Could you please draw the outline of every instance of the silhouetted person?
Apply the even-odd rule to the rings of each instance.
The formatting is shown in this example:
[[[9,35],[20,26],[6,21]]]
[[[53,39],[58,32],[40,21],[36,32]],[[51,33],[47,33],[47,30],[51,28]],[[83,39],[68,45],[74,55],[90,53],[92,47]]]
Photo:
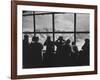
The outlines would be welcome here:
[[[84,63],[87,65],[89,65],[89,39],[85,39],[85,42],[83,46],[82,45],[82,49],[84,57]]]
[[[55,42],[56,48],[57,46],[56,53],[56,63],[59,67],[60,66],[62,65],[63,57],[62,58],[63,52],[62,54],[63,50],[63,46],[65,41],[61,35]]]
[[[44,44],[45,47],[46,45],[46,51],[44,57],[44,63],[48,66],[49,66],[53,65],[53,61],[54,55],[53,50],[54,52],[54,44],[52,40],[51,42],[51,38],[52,37],[48,36]]]
[[[57,48],[56,50],[56,54],[60,55],[61,53],[62,55],[63,46],[65,41],[61,35],[56,41],[55,44]]]
[[[72,65],[78,65],[79,57],[78,58],[79,53],[78,49],[75,43],[76,42],[72,42],[71,51],[72,51],[71,55],[72,61]]]
[[[48,53],[52,53],[54,51],[54,47],[53,40],[52,42],[50,36],[48,36],[44,44],[45,47],[46,45],[46,52]]]
[[[39,38],[34,36],[32,39],[32,42],[30,46],[31,48],[31,64],[32,62],[31,67],[38,67],[42,66],[42,53],[43,45],[37,41],[39,41]]]
[[[80,52],[80,65],[89,65],[89,51],[90,53],[89,48],[90,50],[89,45],[89,39],[85,39],[85,42],[83,46],[82,45],[82,50]]]
[[[82,49],[84,53],[84,54],[89,55],[89,39],[85,39],[85,42],[83,46],[82,45]]]
[[[71,45],[72,50],[71,48],[72,52],[72,55],[78,55],[78,49],[75,43],[76,42],[72,42],[72,47]]]
[[[30,57],[29,59],[30,55],[29,57],[30,53],[29,51],[30,51],[29,38],[29,36],[25,34],[24,36],[23,45],[23,68],[28,68],[30,65]]]
[[[71,50],[70,39],[69,39],[65,42],[64,47],[64,49],[65,55],[70,56],[71,52]]]
[[[71,63],[70,58],[71,50],[70,39],[68,39],[65,43],[63,47],[63,61],[64,65],[70,65]]]

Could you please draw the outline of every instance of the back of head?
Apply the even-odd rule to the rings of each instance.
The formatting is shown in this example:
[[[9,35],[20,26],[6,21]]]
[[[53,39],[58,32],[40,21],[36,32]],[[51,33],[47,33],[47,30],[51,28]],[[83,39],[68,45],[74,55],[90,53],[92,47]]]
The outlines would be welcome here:
[[[28,39],[29,36],[25,34],[24,37],[24,39]]]
[[[58,40],[62,41],[63,39],[63,37],[61,36],[59,36]]]
[[[75,45],[75,42],[72,42],[72,45]]]
[[[85,43],[89,43],[89,39],[85,39]]]
[[[51,37],[49,36],[47,36],[47,40],[51,40]]]
[[[28,40],[29,36],[25,34],[24,37],[24,41],[27,42],[28,42]]]
[[[69,44],[70,43],[70,39],[69,38],[66,42],[66,44]]]
[[[32,41],[37,42],[39,41],[39,37],[33,36]]]
[[[34,35],[32,38],[32,41],[35,41],[36,37]]]
[[[39,37],[36,37],[36,40],[34,41],[38,42],[39,41]]]

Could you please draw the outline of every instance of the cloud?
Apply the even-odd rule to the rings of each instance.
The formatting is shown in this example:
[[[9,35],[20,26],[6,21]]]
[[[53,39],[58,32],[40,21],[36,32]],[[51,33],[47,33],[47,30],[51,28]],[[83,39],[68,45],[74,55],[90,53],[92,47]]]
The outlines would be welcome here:
[[[74,14],[70,13],[65,13],[67,14],[55,14],[55,19],[54,17],[55,21],[54,19],[55,25],[55,30],[58,31],[73,31],[74,29]],[[52,25],[53,27],[52,22],[52,15],[36,15],[36,22],[35,20],[36,24],[36,27],[37,31],[52,31]],[[77,23],[76,26],[78,31],[89,31],[89,14],[77,14],[77,21],[76,19]],[[34,23],[33,19],[33,16],[23,16],[23,31],[34,31],[33,28],[34,26],[32,25],[34,25],[33,21]]]

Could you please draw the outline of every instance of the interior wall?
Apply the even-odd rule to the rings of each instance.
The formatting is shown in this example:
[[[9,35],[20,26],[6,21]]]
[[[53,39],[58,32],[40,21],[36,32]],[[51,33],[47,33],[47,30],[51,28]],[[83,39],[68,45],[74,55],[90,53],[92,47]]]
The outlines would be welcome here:
[[[0,0],[0,80],[10,80],[11,68],[11,0]],[[100,47],[99,43],[100,44],[99,40],[100,42],[100,37],[98,37],[98,69],[98,74],[94,75],[86,75],[76,76],[72,76],[56,77],[48,78],[44,78],[30,79],[31,80],[100,80],[100,71],[99,66],[100,68],[100,61],[99,63],[100,59],[99,57],[100,55],[99,53],[100,51],[99,49]],[[80,4],[96,5],[98,5],[98,36],[99,36],[100,31],[99,30],[100,30],[99,26],[100,26],[99,22],[100,18],[99,19],[100,15],[100,5],[99,7],[100,3],[99,5],[100,1],[98,0],[29,0],[32,1],[48,2],[65,3]],[[27,80],[29,80],[28,78]]]

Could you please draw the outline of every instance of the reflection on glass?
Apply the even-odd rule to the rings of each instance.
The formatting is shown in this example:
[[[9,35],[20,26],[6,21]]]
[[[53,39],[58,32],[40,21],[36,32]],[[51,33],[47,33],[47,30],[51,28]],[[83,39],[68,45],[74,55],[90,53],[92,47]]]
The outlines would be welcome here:
[[[76,16],[76,31],[89,31],[89,14],[83,13],[85,14],[81,13],[79,15],[79,12]]]
[[[77,45],[79,50],[81,50],[82,47],[85,41],[83,40],[88,39],[89,39],[89,34],[83,34],[79,33],[81,34],[76,34],[76,45]]]
[[[33,16],[23,16],[22,19],[22,28],[23,32],[32,31],[34,31],[33,26]]]
[[[36,27],[36,32],[52,32],[52,15],[50,14],[46,15],[35,15]]]
[[[65,13],[67,14],[63,13],[65,14],[55,14],[55,30],[56,32],[60,32],[73,31],[74,29],[74,14],[70,13]]]

